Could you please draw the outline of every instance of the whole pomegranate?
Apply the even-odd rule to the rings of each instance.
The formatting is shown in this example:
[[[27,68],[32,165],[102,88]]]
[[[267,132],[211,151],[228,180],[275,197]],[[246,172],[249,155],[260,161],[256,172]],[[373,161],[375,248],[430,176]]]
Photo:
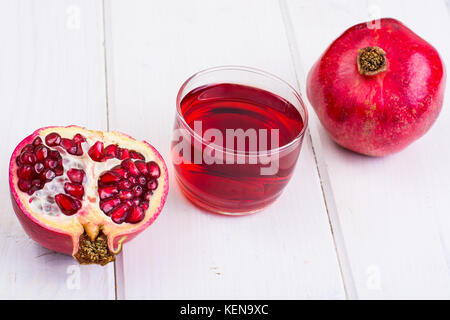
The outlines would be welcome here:
[[[39,129],[19,143],[12,155],[9,170],[9,179],[12,202],[15,212],[24,229],[31,238],[44,247],[61,253],[70,254],[81,263],[94,263],[103,265],[114,260],[116,254],[120,252],[123,242],[130,240],[147,227],[157,218],[165,202],[168,191],[168,174],[165,162],[157,151],[147,142],[139,142],[129,136],[116,132],[90,131],[77,126],[68,127],[50,127]]]
[[[444,65],[436,49],[397,20],[384,17],[378,24],[368,23],[359,24],[350,28],[334,41],[310,70],[307,81],[307,95],[322,124],[334,140],[340,145],[353,151],[372,156],[384,156],[401,150],[426,133],[436,119],[442,107],[446,78]]]

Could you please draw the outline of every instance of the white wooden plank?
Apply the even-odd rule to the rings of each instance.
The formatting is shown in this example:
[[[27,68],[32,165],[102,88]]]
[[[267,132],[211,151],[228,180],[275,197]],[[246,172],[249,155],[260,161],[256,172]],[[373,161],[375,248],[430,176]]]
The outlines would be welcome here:
[[[333,143],[319,123],[315,115],[311,115],[311,132],[327,197],[329,210],[344,271],[346,283],[355,284],[355,291],[350,293],[351,297],[372,298],[450,298],[449,268],[450,264],[450,203],[448,195],[450,190],[450,151],[448,139],[450,132],[449,88],[442,112],[437,122],[427,135],[399,154],[379,159],[364,157],[344,150]],[[382,16],[394,17],[402,21],[435,46],[446,62],[450,61],[450,40],[448,36],[450,21],[444,1],[365,1],[292,1],[288,0],[289,14],[298,51],[299,79],[304,84],[306,75],[301,69],[308,71],[315,61],[331,42],[347,28],[357,23],[369,20],[369,13],[378,12]]]
[[[125,246],[118,285],[120,298],[325,298],[345,298],[345,295],[309,138],[307,135],[294,177],[279,200],[263,212],[251,216],[236,218],[205,213],[191,205],[181,194],[176,182],[171,179],[171,191],[165,209],[154,225],[134,241]],[[216,65],[235,64],[257,67],[279,75],[291,83],[296,82],[278,1],[196,1],[155,2],[141,1],[106,1],[106,35],[109,99],[111,128],[125,131],[138,138],[147,139],[159,149],[168,163],[173,177],[169,149],[175,110],[176,94],[183,81],[194,72]]]
[[[106,117],[102,10],[101,0],[73,0],[15,1],[11,0],[0,2],[0,38],[2,45],[0,52],[0,117],[3,121],[0,129],[1,163],[6,164],[16,144],[37,128],[48,125],[61,125],[78,124],[93,128],[106,129]],[[10,204],[9,189],[7,182],[0,185],[0,198],[2,202],[0,232],[0,299],[82,299],[115,298],[114,268],[112,264],[106,267],[85,266],[79,267],[72,257],[61,255],[42,248],[29,239],[21,227]],[[8,181],[7,169],[5,164],[1,173],[2,181]]]

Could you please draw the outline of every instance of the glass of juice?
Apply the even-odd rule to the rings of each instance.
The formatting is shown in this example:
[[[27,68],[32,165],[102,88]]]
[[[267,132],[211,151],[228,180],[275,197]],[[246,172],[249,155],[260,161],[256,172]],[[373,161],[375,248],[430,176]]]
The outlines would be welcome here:
[[[182,191],[188,199],[198,206],[212,212],[231,215],[242,215],[259,211],[274,201],[280,194],[292,176],[300,151],[308,119],[307,110],[298,92],[286,82],[271,74],[252,68],[236,66],[222,66],[208,69],[197,73],[187,79],[178,92],[174,131],[171,149],[176,178]]]

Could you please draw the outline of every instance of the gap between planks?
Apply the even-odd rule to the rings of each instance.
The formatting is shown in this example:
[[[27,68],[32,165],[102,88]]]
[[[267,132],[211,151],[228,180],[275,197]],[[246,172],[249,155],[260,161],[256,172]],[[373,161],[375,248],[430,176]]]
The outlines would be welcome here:
[[[348,256],[344,238],[330,182],[330,179],[325,164],[317,154],[314,141],[310,130],[311,126],[306,131],[307,135],[310,140],[315,163],[320,182],[322,194],[328,218],[330,230],[333,240],[337,260],[340,270],[343,285],[345,293],[347,299],[358,299],[358,297],[350,262]],[[303,79],[305,79],[305,74],[297,41],[296,42],[295,32],[291,20],[286,0],[278,0],[281,14],[284,25],[293,65],[298,88],[302,96],[304,103],[308,104],[303,84]],[[320,137],[317,135],[317,145],[320,145]]]

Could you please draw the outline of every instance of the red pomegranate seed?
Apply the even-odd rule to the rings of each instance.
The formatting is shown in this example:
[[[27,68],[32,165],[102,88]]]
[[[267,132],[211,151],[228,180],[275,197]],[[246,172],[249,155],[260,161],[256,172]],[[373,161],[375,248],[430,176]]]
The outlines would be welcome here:
[[[39,146],[38,146],[35,153],[36,157],[39,162],[43,162],[48,156],[48,151],[50,150],[46,147],[41,145]]]
[[[59,176],[63,175],[64,171],[64,168],[61,166],[59,166],[55,168],[54,171],[56,176]]]
[[[77,147],[74,141],[70,139],[64,138],[61,139],[61,144],[60,144],[68,153],[72,155],[76,155],[77,151]]]
[[[103,142],[99,141],[98,141],[89,149],[88,154],[91,158],[93,160],[97,162],[99,162],[103,161],[104,157],[103,150],[104,152],[104,146]]]
[[[124,201],[125,200],[129,200],[133,198],[134,197],[133,193],[129,190],[122,190],[120,191],[118,197],[119,195],[120,200]]]
[[[125,159],[127,160],[122,161],[122,164],[121,162],[122,167],[132,174],[133,176],[137,176],[139,175],[139,171],[134,162],[130,159]]]
[[[104,153],[106,155],[108,155],[114,158],[116,158],[117,157],[118,147],[117,145],[109,145],[105,148]]]
[[[23,154],[27,152],[33,153],[34,151],[34,146],[30,144],[28,144],[22,149],[21,154]]]
[[[58,151],[54,150],[50,150],[49,152],[49,156],[51,159],[58,160],[62,159],[62,158]]]
[[[79,133],[77,134],[73,137],[73,139],[75,142],[76,143],[81,143],[86,142],[86,138],[80,134]]]
[[[68,182],[64,184],[64,189],[66,193],[71,195],[75,197],[75,198],[82,199],[84,195],[84,188],[80,184],[76,184]]]
[[[110,213],[116,206],[120,204],[120,202],[121,202],[119,198],[111,198],[111,199],[103,201],[100,201],[100,209],[106,214]]]
[[[45,139],[46,144],[51,147],[60,145],[61,141],[61,136],[57,133],[53,132],[53,133],[48,134]]]
[[[122,179],[126,179],[130,176],[129,175],[128,171],[127,171],[120,166],[117,166],[112,169],[111,170],[111,171],[117,173]]]
[[[44,164],[45,168],[48,168],[53,170],[54,169],[58,166],[58,162],[55,160],[48,158],[46,160],[45,158]]]
[[[131,176],[128,180],[129,180],[132,185],[133,185],[137,184],[137,180],[136,177]]]
[[[160,175],[160,169],[157,163],[153,161],[151,161],[147,163],[149,174],[151,177],[155,179],[159,177]]]
[[[158,184],[157,180],[152,180],[148,182],[147,187],[148,189],[152,191],[156,189],[157,189],[158,185]]]
[[[116,195],[119,191],[117,187],[115,186],[106,186],[108,187],[99,188],[98,191],[100,199],[103,200],[111,197]]]
[[[69,196],[65,194],[59,194],[55,196],[55,200],[58,206],[62,212],[66,215],[72,215],[76,213],[81,207],[81,203],[80,201]]]
[[[80,184],[83,183],[84,178],[85,176],[85,172],[82,170],[73,168],[67,171],[67,175],[71,182]]]
[[[34,171],[37,175],[41,174],[44,169],[44,165],[43,164],[38,162],[38,164],[37,162],[34,166]]]
[[[140,205],[141,201],[139,198],[134,198],[132,201],[133,205],[137,206]]]
[[[30,152],[26,152],[21,155],[21,162],[27,164],[34,164],[36,161],[36,156],[32,153]]]
[[[126,222],[131,223],[137,223],[143,220],[145,215],[143,208],[142,208],[138,206],[133,206],[126,220]]]
[[[121,190],[130,189],[132,186],[131,182],[127,180],[121,180],[118,184],[119,189]]]
[[[143,199],[148,202],[149,202],[153,193],[151,192],[153,191],[148,191],[144,193]]]
[[[138,179],[138,183],[143,186],[147,183],[147,179],[143,176],[139,176]]]
[[[42,144],[42,140],[39,136],[35,138],[32,144],[34,145],[32,146],[38,146]]]
[[[121,204],[111,212],[111,218],[115,223],[120,224],[124,222],[130,210],[130,207],[126,204]]]
[[[45,169],[41,175],[42,179],[45,179],[47,181],[52,181],[56,176],[55,172],[53,170],[49,169]]]
[[[29,165],[24,165],[24,166],[19,168],[17,171],[18,177],[22,179],[27,180],[31,179],[32,173],[32,167]]]
[[[134,150],[131,150],[130,153],[130,157],[133,159],[145,160],[145,157],[140,153]]]
[[[25,192],[29,191],[32,185],[30,181],[28,180],[19,179],[18,184],[18,186],[21,191]]]
[[[33,179],[31,183],[33,187],[36,187],[38,189],[42,189],[44,185],[42,181],[38,179]]]
[[[145,175],[149,175],[147,174],[149,173],[147,165],[144,161],[138,160],[139,161],[135,161],[135,164],[138,169],[139,170],[141,174]]]
[[[81,143],[82,142],[76,142],[76,151],[75,155],[79,156],[83,155],[83,149]]]
[[[120,176],[117,174],[111,171],[109,171],[100,176],[99,181],[104,184],[109,184],[117,182],[121,180]]]
[[[127,149],[123,149],[119,148],[117,153],[117,157],[119,160],[123,160],[131,158],[130,157],[129,150]]]
[[[137,197],[141,196],[143,192],[143,188],[141,186],[137,185],[133,187],[132,191],[134,196]]]
[[[142,202],[141,207],[142,207],[144,211],[148,210],[149,206],[149,203],[147,201],[143,201],[145,202]]]

